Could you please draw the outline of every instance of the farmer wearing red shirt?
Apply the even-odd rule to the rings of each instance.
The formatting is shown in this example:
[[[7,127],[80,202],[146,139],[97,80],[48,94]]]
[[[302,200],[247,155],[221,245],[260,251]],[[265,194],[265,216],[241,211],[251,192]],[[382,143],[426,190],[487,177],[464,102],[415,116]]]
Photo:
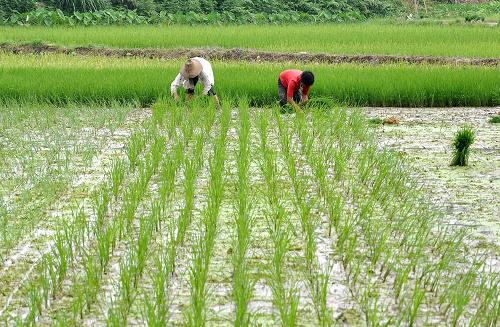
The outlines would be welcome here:
[[[287,103],[293,106],[296,110],[300,110],[300,105],[306,103],[308,100],[308,93],[310,86],[314,84],[314,77],[313,72],[296,70],[292,69],[293,70],[286,70],[281,73],[278,80],[278,93],[280,100],[280,104],[284,107]]]

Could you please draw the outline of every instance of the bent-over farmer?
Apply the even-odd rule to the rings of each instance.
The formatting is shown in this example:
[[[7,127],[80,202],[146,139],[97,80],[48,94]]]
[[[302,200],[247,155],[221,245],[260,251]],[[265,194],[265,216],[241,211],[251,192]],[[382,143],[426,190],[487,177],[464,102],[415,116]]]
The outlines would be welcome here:
[[[289,70],[286,70],[281,73],[278,80],[278,93],[281,106],[285,106],[287,103],[293,106],[295,110],[300,110],[300,105],[305,104],[309,100],[308,95],[309,89],[314,83],[314,74],[309,71],[304,71],[293,69]]]
[[[179,96],[176,90],[182,85],[188,94],[188,100],[193,97],[197,83],[200,82],[203,86],[202,95],[210,95],[214,97],[218,107],[220,104],[219,99],[214,88],[214,74],[210,63],[205,59],[198,57],[194,57],[187,60],[174,80],[171,84],[171,95],[177,100],[179,100]]]

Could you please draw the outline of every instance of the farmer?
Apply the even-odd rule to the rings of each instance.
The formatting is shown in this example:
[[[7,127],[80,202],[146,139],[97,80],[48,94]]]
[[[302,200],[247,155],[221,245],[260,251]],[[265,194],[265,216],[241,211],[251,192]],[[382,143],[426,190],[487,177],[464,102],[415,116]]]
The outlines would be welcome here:
[[[220,106],[220,101],[214,89],[214,76],[211,65],[207,60],[199,57],[195,57],[187,60],[174,80],[171,84],[171,94],[175,100],[179,100],[179,96],[176,90],[182,85],[186,90],[188,95],[188,99],[192,98],[194,94],[196,84],[199,82],[203,85],[202,95],[210,95],[214,97],[218,106]]]
[[[314,83],[314,76],[312,72],[308,71],[303,72],[300,70],[290,69],[292,70],[286,70],[281,73],[278,80],[278,93],[281,106],[285,106],[288,102],[296,111],[300,109],[300,105],[304,104],[309,100],[308,95],[309,89]]]

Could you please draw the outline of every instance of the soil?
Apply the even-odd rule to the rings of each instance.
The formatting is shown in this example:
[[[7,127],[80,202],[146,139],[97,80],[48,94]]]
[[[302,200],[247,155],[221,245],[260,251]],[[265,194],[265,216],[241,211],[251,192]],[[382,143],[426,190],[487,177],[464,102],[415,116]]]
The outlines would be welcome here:
[[[90,56],[131,57],[172,60],[173,59],[182,59],[196,56],[200,56],[212,60],[225,60],[255,62],[290,62],[335,64],[342,63],[348,63],[371,64],[371,65],[400,63],[415,64],[450,65],[496,66],[500,65],[500,58],[477,58],[455,57],[415,56],[385,55],[350,55],[300,52],[296,53],[286,53],[234,48],[230,49],[220,48],[189,48],[167,49],[127,49],[96,47],[91,46],[70,48],[56,45],[42,44],[26,44],[22,45],[3,43],[0,46],[0,51],[16,54],[60,54]]]

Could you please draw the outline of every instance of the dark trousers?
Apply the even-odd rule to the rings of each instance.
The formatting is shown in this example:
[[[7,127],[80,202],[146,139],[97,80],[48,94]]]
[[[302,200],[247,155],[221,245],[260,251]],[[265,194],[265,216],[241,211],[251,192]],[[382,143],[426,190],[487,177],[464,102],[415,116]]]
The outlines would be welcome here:
[[[280,79],[278,77],[278,92],[280,103],[281,106],[285,106],[287,103],[287,90],[282,84]],[[299,91],[297,91],[293,93],[293,100],[297,103],[299,103],[301,100],[301,95]]]

